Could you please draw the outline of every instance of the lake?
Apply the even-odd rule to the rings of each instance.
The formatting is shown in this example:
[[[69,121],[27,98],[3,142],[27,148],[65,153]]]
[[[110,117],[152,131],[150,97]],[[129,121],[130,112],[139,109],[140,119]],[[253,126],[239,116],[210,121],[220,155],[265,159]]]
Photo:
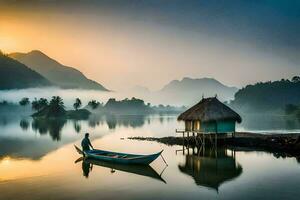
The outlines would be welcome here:
[[[177,122],[175,115],[125,116],[92,116],[88,121],[56,120],[52,121],[34,120],[29,117],[16,117],[12,115],[0,116],[0,199],[156,199],[299,199],[300,191],[300,163],[294,158],[283,158],[271,153],[252,151],[238,151],[223,148],[213,149],[185,149],[181,146],[168,146],[154,142],[128,140],[129,136],[153,136],[157,137],[174,136],[176,128],[182,128],[182,124]],[[98,162],[83,162],[75,150],[73,145],[79,145],[85,132],[89,132],[94,146],[103,149],[133,153],[147,154],[157,152],[164,148],[163,155],[168,164],[167,168],[161,157],[154,161],[150,167],[129,167]],[[269,119],[263,126],[254,124],[261,123],[244,121],[237,130],[252,130],[276,132],[295,132],[299,130],[298,122],[273,121]]]

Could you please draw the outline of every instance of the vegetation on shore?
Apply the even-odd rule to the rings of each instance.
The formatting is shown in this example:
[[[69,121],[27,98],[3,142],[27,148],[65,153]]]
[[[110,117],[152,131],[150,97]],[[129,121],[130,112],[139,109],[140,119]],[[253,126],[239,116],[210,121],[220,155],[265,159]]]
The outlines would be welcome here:
[[[31,104],[31,108],[34,112],[31,116],[35,118],[53,118],[84,119],[88,119],[91,113],[103,115],[137,115],[171,113],[178,113],[187,108],[183,107],[177,107],[160,105],[152,107],[150,103],[146,104],[143,100],[135,98],[128,99],[128,98],[119,101],[112,98],[108,100],[106,104],[101,103],[96,100],[90,100],[81,110],[82,104],[81,99],[76,98],[73,106],[74,110],[66,110],[66,108],[62,98],[58,96],[53,96],[49,102],[46,98],[35,99],[30,102],[30,99],[27,97],[22,98],[19,102],[19,106],[16,104],[10,103],[4,100],[0,102],[1,109],[6,107],[10,105],[14,105],[16,107],[24,107],[23,110],[30,111],[29,107]]]
[[[260,113],[269,112],[279,111],[281,112],[285,110],[286,105],[291,104],[296,104],[296,105],[300,103],[300,76],[294,76],[291,80],[285,79],[279,80],[281,81],[276,81],[260,82],[253,85],[248,85],[237,92],[233,101],[230,102],[230,105],[234,107],[235,109],[246,112]]]
[[[84,109],[79,109],[80,105],[81,105],[81,101],[77,98],[75,104],[74,102],[74,106],[75,110],[68,110],[70,111],[65,110],[65,108],[64,103],[62,98],[58,96],[53,96],[50,102],[43,98],[36,100],[32,102],[32,108],[36,110],[36,111],[32,116],[32,117],[37,118],[59,118],[80,119],[86,119],[89,117],[90,113],[88,110]]]
[[[91,100],[88,104],[86,108],[90,110],[92,112],[100,112],[105,114],[130,115],[152,114],[159,113],[178,113],[183,111],[187,108],[185,107],[178,107],[167,105],[165,106],[161,104],[157,106],[153,106],[149,103],[146,104],[142,99],[139,99],[134,97],[130,99],[126,98],[122,100],[119,101],[114,98],[109,99],[106,104],[102,104],[95,100]]]

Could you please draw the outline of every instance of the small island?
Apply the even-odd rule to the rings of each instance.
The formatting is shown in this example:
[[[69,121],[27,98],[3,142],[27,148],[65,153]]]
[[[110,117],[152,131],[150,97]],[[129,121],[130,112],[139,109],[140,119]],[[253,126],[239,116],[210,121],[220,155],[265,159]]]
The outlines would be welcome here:
[[[65,108],[64,103],[62,98],[58,96],[53,96],[50,102],[48,103],[47,99],[43,98],[38,99],[40,100],[35,99],[32,103],[32,108],[37,111],[31,116],[34,118],[56,119],[88,119],[88,118],[91,113],[91,112],[86,109],[78,109],[80,108],[82,103],[81,102],[77,97],[76,101],[73,106],[76,110],[65,110]]]

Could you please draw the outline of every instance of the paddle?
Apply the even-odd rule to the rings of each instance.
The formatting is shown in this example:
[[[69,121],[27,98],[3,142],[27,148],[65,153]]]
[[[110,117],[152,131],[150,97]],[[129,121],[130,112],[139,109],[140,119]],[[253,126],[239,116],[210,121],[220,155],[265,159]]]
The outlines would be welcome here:
[[[84,157],[81,157],[79,158],[74,162],[75,164],[84,160]]]
[[[75,145],[74,146],[76,150],[79,154],[86,155],[84,153],[80,148]]]

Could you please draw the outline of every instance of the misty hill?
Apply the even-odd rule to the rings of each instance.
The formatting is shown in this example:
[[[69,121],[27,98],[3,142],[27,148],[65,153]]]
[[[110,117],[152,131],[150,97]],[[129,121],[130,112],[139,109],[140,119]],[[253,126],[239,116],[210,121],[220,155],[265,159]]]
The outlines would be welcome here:
[[[233,99],[235,93],[238,89],[234,87],[227,86],[212,78],[203,78],[197,79],[187,78],[183,78],[181,81],[177,80],[172,81],[157,92],[156,96],[159,96],[159,101],[165,104],[178,105],[185,105],[189,106],[199,101],[204,94],[204,97],[208,97],[217,95],[220,100],[225,101]]]
[[[144,114],[153,112],[153,110],[148,103],[148,105],[147,106],[143,100],[139,99],[133,97],[132,99],[126,99],[119,101],[115,100],[117,99],[112,98],[108,100],[104,107],[105,112],[112,114]]]
[[[235,95],[235,99],[231,103],[232,106],[242,111],[251,112],[279,111],[283,111],[288,104],[293,104],[298,105],[300,102],[300,77],[295,77],[291,80],[285,80],[283,79],[279,81],[270,82],[263,82],[257,83],[253,85],[248,85],[244,88],[240,89]]]
[[[29,68],[25,65],[9,57],[4,55],[0,52],[0,89],[20,89],[32,87],[50,86],[51,84],[49,81],[38,73],[33,70]]]
[[[85,77],[80,71],[71,67],[65,66],[61,64],[53,59],[49,57],[40,51],[35,50],[28,53],[13,53],[9,55],[11,57],[26,65],[40,74],[49,80],[54,84],[60,87],[65,88],[71,88],[90,89],[108,91],[105,87],[98,83]]]

